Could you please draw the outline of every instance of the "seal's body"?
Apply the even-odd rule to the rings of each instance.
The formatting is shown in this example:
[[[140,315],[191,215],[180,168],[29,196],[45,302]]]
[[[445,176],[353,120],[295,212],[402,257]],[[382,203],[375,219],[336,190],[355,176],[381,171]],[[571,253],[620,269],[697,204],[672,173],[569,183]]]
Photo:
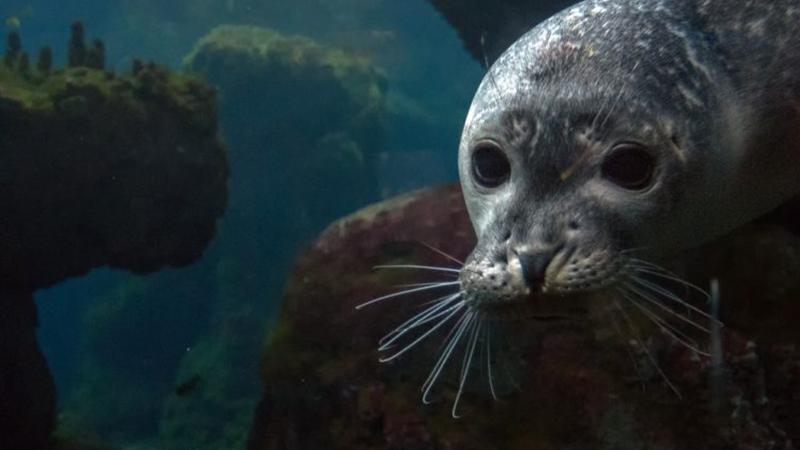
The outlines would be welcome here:
[[[549,19],[523,36],[497,60],[481,83],[467,117],[459,152],[459,170],[465,199],[479,242],[460,274],[467,303],[474,308],[520,303],[535,293],[547,295],[587,292],[616,285],[631,273],[631,254],[656,259],[714,238],[778,206],[800,190],[800,0],[596,0],[582,2]]]

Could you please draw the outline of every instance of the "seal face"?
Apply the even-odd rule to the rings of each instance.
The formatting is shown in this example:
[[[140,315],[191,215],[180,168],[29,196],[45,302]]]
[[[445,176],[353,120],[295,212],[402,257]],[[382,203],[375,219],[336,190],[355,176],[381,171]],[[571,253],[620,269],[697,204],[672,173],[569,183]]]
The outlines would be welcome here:
[[[379,351],[391,353],[380,360],[387,363],[406,353],[437,330],[449,328],[439,356],[422,388],[424,402],[429,402],[432,389],[462,341],[465,352],[452,411],[454,418],[478,347],[482,347],[493,397],[491,334],[497,319],[540,320],[582,318],[595,308],[591,292],[610,290],[616,295],[603,297],[613,305],[633,329],[625,308],[640,314],[693,353],[712,357],[696,337],[713,335],[723,324],[672,290],[702,292],[714,305],[716,298],[655,264],[655,260],[716,237],[776,207],[800,191],[800,34],[795,31],[800,19],[800,0],[589,0],[561,12],[524,35],[497,60],[480,85],[467,116],[459,150],[459,170],[464,199],[479,242],[461,268],[401,265],[382,268],[426,270],[450,277],[372,299],[357,308],[400,296],[451,289],[458,289],[434,300],[381,339]],[[656,365],[644,342],[636,340]],[[665,383],[677,393],[660,368]]]
[[[477,311],[534,302],[627,285],[625,293],[636,293],[636,274],[657,270],[645,259],[657,259],[716,237],[774,208],[800,190],[800,131],[800,38],[790,29],[800,22],[800,1],[784,0],[768,3],[733,1],[596,0],[583,2],[557,15],[528,32],[500,57],[482,82],[469,110],[459,150],[459,173],[467,207],[479,241],[459,275],[465,304]]]

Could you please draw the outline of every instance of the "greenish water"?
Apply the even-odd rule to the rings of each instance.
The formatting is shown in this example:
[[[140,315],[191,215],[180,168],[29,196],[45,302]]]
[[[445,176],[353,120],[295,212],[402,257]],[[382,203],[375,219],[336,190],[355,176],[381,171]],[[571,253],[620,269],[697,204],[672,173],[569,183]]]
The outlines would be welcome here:
[[[270,29],[284,36],[299,35],[333,55],[333,65],[363,64],[354,77],[333,75],[341,87],[330,85],[331,95],[304,89],[304,85],[317,89],[329,82],[312,68],[301,68],[296,82],[260,78],[247,63],[221,68],[195,67],[195,72],[218,88],[220,137],[225,142],[230,170],[227,207],[216,234],[201,259],[184,268],[166,269],[143,276],[101,267],[34,293],[39,310],[39,341],[57,385],[61,432],[93,436],[98,440],[130,448],[241,448],[261,389],[257,366],[264,339],[275,317],[285,276],[296,253],[331,221],[369,203],[412,189],[456,180],[455,157],[463,117],[484,69],[465,52],[455,33],[429,4],[422,0],[387,1],[189,0],[168,1],[134,0],[95,1],[13,0],[0,4],[6,32],[18,29],[26,50],[52,45],[56,67],[65,64],[71,22],[81,19],[88,39],[103,38],[108,70],[127,73],[134,59],[153,61],[176,72],[193,71],[187,58],[199,40],[221,25],[250,25]],[[315,162],[295,155],[307,144],[336,149],[332,157]],[[353,115],[366,114],[374,121],[366,125],[348,120]],[[378,104],[362,98],[369,89],[377,89]],[[275,125],[289,114],[293,122]]]

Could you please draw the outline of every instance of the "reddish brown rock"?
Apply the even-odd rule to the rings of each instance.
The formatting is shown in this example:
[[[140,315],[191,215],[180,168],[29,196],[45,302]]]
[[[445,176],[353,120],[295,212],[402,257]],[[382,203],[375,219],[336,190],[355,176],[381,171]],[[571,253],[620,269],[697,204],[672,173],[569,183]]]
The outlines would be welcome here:
[[[249,449],[447,449],[451,450],[578,449],[788,449],[800,438],[798,388],[800,356],[795,328],[798,318],[792,300],[800,297],[800,282],[793,278],[800,268],[800,238],[771,226],[753,226],[708,247],[683,256],[673,265],[701,282],[711,276],[719,278],[723,287],[724,320],[730,324],[722,333],[724,366],[719,369],[633,316],[652,355],[681,396],[669,389],[639,345],[630,345],[631,331],[616,332],[609,314],[569,324],[536,326],[525,319],[501,323],[509,338],[496,354],[495,379],[501,399],[491,400],[482,363],[474,365],[460,408],[463,419],[451,418],[462,354],[457,354],[435,390],[432,405],[420,402],[420,388],[435,361],[444,333],[390,363],[379,364],[376,348],[379,338],[409,317],[429,295],[397,298],[356,311],[355,305],[393,290],[392,285],[431,280],[422,273],[372,270],[375,265],[397,263],[456,265],[417,242],[422,242],[462,259],[475,243],[458,188],[452,186],[413,193],[366,209],[331,225],[299,259],[287,285],[281,319],[268,341],[263,360],[265,392],[252,426]],[[765,251],[783,248],[782,256],[763,256],[759,266],[747,264]],[[758,324],[775,326],[771,333]]]

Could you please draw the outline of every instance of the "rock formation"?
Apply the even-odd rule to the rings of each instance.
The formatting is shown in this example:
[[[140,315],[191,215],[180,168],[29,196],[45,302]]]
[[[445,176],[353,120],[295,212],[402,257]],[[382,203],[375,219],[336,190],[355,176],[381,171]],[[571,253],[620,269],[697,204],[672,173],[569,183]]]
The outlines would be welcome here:
[[[262,365],[265,391],[252,427],[249,450],[289,448],[364,449],[427,449],[490,450],[623,448],[628,449],[742,449],[789,448],[800,439],[800,336],[797,332],[800,259],[800,237],[771,224],[754,224],[705,247],[683,255],[668,265],[704,285],[711,276],[720,281],[723,328],[718,334],[722,366],[681,346],[631,309],[629,325],[620,315],[606,314],[574,324],[535,325],[525,320],[497,322],[508,338],[493,349],[494,382],[499,401],[492,400],[487,382],[486,353],[480,353],[460,405],[462,420],[449,416],[458,386],[463,345],[435,388],[432,405],[420,402],[420,388],[436,358],[446,331],[433,335],[426,344],[389,363],[378,363],[377,341],[437,294],[400,297],[356,311],[354,306],[407,284],[434,280],[423,272],[374,271],[374,265],[405,263],[458,266],[421,242],[463,259],[475,241],[457,187],[421,191],[367,208],[333,224],[298,260],[285,291],[283,312],[266,345]]]
[[[228,168],[224,149],[217,136],[215,93],[200,81],[150,65],[135,75],[113,73],[85,66],[78,56],[70,57],[70,68],[52,69],[52,52],[43,49],[36,71],[22,63],[19,35],[8,38],[12,63],[0,66],[0,184],[0,212],[0,303],[3,309],[0,345],[0,448],[47,449],[54,420],[55,395],[52,381],[35,341],[36,314],[32,295],[35,290],[105,265],[144,274],[168,266],[183,266],[198,259],[215,232],[216,222],[226,208]],[[82,24],[74,24],[70,51],[78,51],[77,33],[82,35]]]

